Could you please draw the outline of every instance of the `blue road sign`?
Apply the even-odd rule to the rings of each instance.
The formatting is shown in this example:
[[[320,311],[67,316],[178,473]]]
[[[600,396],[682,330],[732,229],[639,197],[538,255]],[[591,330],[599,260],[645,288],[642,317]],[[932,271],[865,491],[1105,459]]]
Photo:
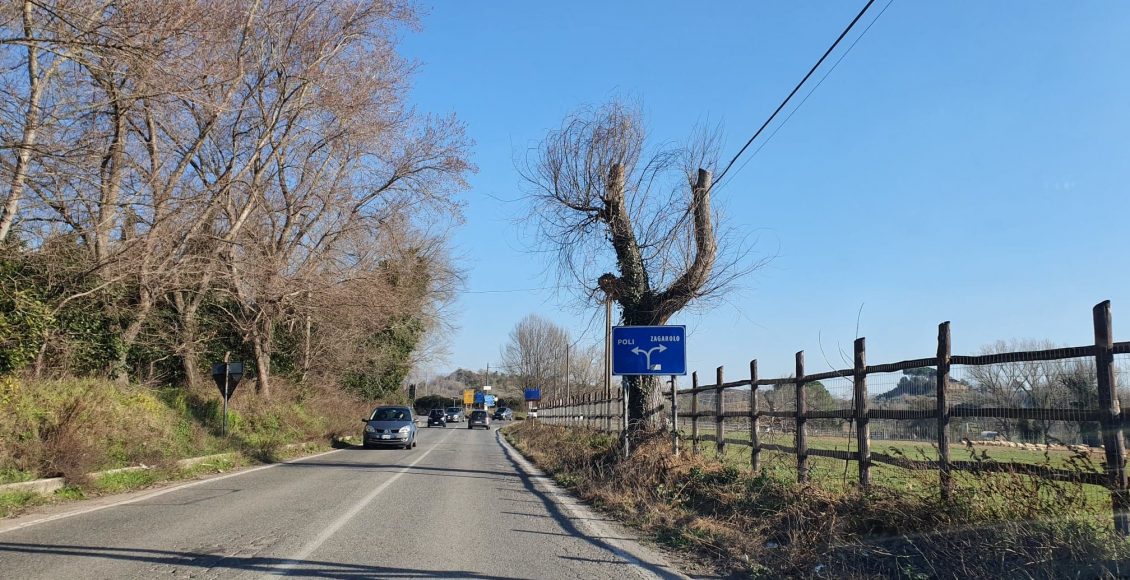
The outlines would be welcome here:
[[[473,400],[475,404],[480,404],[484,403],[484,393],[480,391],[475,391]]]
[[[540,388],[525,388],[524,391],[524,397],[526,401],[539,401],[541,398],[541,392]]]
[[[496,399],[495,395],[493,395],[487,394],[489,395],[485,395],[485,402],[486,406],[494,406],[495,404]]]
[[[677,325],[667,326],[618,326],[612,328],[612,374],[617,375],[686,375],[685,326]]]

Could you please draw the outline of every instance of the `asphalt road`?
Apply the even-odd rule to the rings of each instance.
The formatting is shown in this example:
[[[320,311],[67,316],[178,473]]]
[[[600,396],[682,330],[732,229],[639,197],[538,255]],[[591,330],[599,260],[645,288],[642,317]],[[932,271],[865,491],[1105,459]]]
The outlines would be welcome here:
[[[285,576],[320,578],[600,578],[679,577],[658,553],[640,545],[619,527],[594,515],[535,471],[493,431],[450,427],[419,430],[418,447],[412,451],[347,449],[158,490],[81,503],[0,522],[0,578],[229,578]]]

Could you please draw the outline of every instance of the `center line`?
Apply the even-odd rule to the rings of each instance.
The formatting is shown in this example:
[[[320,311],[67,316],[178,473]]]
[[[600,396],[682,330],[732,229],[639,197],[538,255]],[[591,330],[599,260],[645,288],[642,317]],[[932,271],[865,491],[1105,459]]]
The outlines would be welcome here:
[[[425,458],[454,431],[448,431],[443,437],[410,463],[402,468],[367,495],[323,530],[316,538],[304,546],[302,550],[292,557],[284,564],[277,566],[275,574],[289,575],[300,564],[329,539],[402,475]]]

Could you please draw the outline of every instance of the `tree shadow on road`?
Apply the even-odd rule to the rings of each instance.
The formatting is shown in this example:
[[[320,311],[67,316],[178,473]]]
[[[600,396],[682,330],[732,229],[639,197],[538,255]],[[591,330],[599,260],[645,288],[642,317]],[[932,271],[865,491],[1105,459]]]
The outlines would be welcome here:
[[[150,549],[41,544],[9,543],[0,542],[0,553],[73,557],[82,557],[201,570],[232,570],[282,576],[287,575],[317,578],[335,578],[353,580],[385,578],[442,578],[507,579],[511,577],[486,575],[464,570],[433,570],[392,567],[258,556],[231,556],[220,554]]]

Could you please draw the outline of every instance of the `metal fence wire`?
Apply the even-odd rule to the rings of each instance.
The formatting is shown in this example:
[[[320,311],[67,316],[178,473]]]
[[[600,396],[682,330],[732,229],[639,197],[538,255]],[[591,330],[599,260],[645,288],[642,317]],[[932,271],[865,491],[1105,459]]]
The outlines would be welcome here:
[[[693,373],[690,386],[674,390],[675,405],[665,404],[666,417],[677,410],[677,420],[666,424],[675,431],[676,444],[682,438],[693,451],[713,452],[728,460],[735,457],[734,448],[745,448],[752,469],[791,467],[802,482],[809,480],[816,459],[856,464],[856,483],[869,487],[872,466],[938,471],[938,487],[946,499],[952,494],[955,470],[978,476],[1001,472],[1105,486],[1111,492],[1115,529],[1130,536],[1130,487],[1125,466],[1126,432],[1130,422],[1130,342],[1114,342],[1109,300],[1093,307],[1094,345],[972,355],[952,355],[949,322],[938,326],[938,347],[936,355],[891,363],[866,364],[866,339],[856,339],[851,368],[806,372],[803,352],[797,353],[794,375],[778,378],[759,377],[756,360],[751,362],[748,375],[727,381],[720,366],[711,381]],[[550,410],[551,421],[574,425],[578,401],[569,401]]]

